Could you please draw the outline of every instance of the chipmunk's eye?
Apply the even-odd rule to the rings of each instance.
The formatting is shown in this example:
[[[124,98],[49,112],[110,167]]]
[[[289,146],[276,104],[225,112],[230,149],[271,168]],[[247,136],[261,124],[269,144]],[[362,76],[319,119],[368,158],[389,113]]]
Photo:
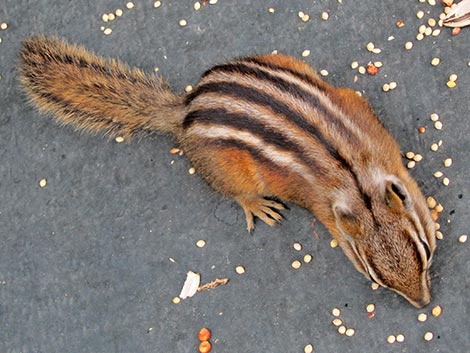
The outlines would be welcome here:
[[[399,197],[402,202],[405,202],[407,198],[407,196],[405,192],[398,186],[394,183],[392,183],[391,186],[392,191]]]
[[[423,241],[423,245],[426,253],[426,258],[429,262],[431,255],[431,251],[428,244],[424,242]]]

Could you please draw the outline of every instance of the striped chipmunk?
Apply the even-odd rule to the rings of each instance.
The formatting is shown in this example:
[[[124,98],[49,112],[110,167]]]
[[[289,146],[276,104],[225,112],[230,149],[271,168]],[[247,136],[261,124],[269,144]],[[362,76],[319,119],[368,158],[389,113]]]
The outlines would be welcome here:
[[[281,54],[260,55],[238,59],[212,68],[205,72],[192,92],[182,95],[174,94],[163,79],[145,74],[118,61],[97,57],[82,47],[69,44],[61,39],[36,36],[25,41],[20,52],[18,69],[21,83],[33,104],[42,112],[51,114],[59,123],[92,133],[128,137],[148,133],[168,133],[174,137],[200,175],[216,190],[236,200],[244,210],[248,231],[254,230],[254,216],[272,226],[282,221],[279,211],[285,207],[276,200],[294,203],[311,211],[327,228],[356,268],[369,279],[400,294],[417,308],[430,303],[430,284],[429,269],[435,249],[435,226],[422,193],[402,163],[400,149],[394,138],[387,132],[366,100],[348,88],[336,88],[321,80],[314,69],[297,59]]]

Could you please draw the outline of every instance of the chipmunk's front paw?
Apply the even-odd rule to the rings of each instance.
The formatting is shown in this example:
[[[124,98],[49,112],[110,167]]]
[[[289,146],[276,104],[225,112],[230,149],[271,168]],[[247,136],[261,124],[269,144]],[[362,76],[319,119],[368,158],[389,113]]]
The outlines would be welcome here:
[[[274,226],[279,224],[282,220],[282,215],[275,210],[281,210],[286,208],[283,205],[277,202],[270,200],[264,198],[256,195],[251,196],[245,196],[237,197],[236,199],[240,204],[244,210],[246,218],[247,226],[247,230],[251,233],[254,228],[254,215],[260,219],[270,226]]]

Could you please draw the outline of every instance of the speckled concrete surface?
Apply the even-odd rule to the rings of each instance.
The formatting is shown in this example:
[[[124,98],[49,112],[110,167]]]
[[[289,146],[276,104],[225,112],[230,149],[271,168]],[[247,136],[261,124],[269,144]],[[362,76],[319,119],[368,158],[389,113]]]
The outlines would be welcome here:
[[[223,1],[194,10],[192,1],[163,1],[161,8],[153,9],[153,1],[135,1],[135,9],[127,10],[123,1],[4,0],[0,5],[0,22],[8,22],[8,29],[0,32],[0,158],[0,353],[69,352],[197,352],[197,332],[205,325],[213,331],[213,352],[301,352],[310,342],[317,352],[469,352],[469,243],[460,244],[457,237],[469,232],[469,133],[470,33],[467,28],[454,38],[447,29],[418,43],[415,38],[419,25],[442,12],[442,5],[431,6],[414,1],[281,1]],[[352,87],[367,96],[385,124],[398,139],[404,151],[412,150],[425,156],[412,171],[426,195],[433,195],[445,206],[440,218],[444,239],[440,240],[432,269],[433,301],[426,309],[417,310],[399,296],[387,290],[372,291],[369,282],[355,270],[340,250],[329,247],[330,235],[309,213],[291,204],[283,225],[272,229],[259,222],[253,237],[246,234],[243,213],[235,203],[216,194],[196,176],[188,174],[189,161],[167,151],[175,145],[167,136],[119,144],[99,137],[78,134],[41,116],[26,103],[16,81],[15,62],[21,40],[36,33],[55,34],[81,44],[102,55],[118,58],[151,73],[157,66],[177,92],[194,83],[206,68],[234,57],[277,50],[299,57],[305,48],[312,53],[304,60],[317,68],[330,71],[326,80],[334,85]],[[231,279],[227,285],[199,294],[175,306],[171,299],[178,295],[188,270],[199,272],[204,283],[221,276]],[[353,338],[338,334],[331,322],[333,307],[340,307],[346,326],[357,330]],[[354,59],[363,64],[378,60],[384,63],[377,76],[360,75],[349,67]],[[100,15],[123,8],[123,17],[105,25]],[[314,260],[295,272],[289,264],[309,253]],[[444,128],[437,132],[429,118],[434,111],[440,115]],[[442,169],[451,181],[446,188],[432,173]],[[387,344],[386,337],[402,333],[406,337],[404,343]],[[451,90],[445,84],[451,72],[458,74],[457,87]],[[384,94],[380,87],[391,80],[398,83],[397,89]],[[364,48],[370,40],[383,51],[374,55]],[[370,302],[376,305],[375,317],[368,319],[365,308]],[[436,319],[430,314],[433,305],[441,305],[444,313]],[[303,23],[297,15],[300,10],[310,15],[310,22]],[[434,332],[434,340],[425,343],[422,335],[428,331]],[[438,152],[430,152],[431,143],[444,141]],[[443,168],[443,159],[450,157],[455,161],[451,168]],[[245,275],[237,275],[234,270],[239,263],[247,269]],[[442,58],[439,67],[430,66],[432,56]],[[421,312],[429,314],[426,323],[416,321]],[[304,247],[299,253],[292,248],[293,242],[300,242]],[[194,245],[201,238],[208,242],[202,250]],[[111,35],[104,36],[100,26],[113,28]],[[404,42],[414,41],[413,50],[405,51]],[[321,21],[320,13],[329,11],[329,21]],[[426,12],[422,21],[415,17],[418,9]],[[40,188],[37,182],[46,177],[48,186]],[[178,26],[179,19],[187,19],[187,27]],[[426,126],[425,134],[417,133],[420,126]],[[397,20],[404,21],[405,26],[397,29]]]

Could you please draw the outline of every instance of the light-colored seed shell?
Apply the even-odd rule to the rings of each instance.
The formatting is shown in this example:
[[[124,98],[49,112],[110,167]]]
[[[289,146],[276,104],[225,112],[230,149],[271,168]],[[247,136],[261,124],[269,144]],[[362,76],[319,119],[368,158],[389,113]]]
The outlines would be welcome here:
[[[301,54],[302,57],[308,57],[310,54],[310,50],[306,49],[307,50],[304,50]]]
[[[341,325],[342,325],[343,322],[344,321],[338,318],[336,318],[332,320],[333,325],[339,327]]]
[[[424,322],[427,320],[427,314],[425,313],[420,313],[417,318],[419,320],[417,321]]]
[[[304,353],[312,353],[314,349],[313,348],[312,344],[309,344],[305,346],[304,349]]]
[[[412,49],[413,45],[414,44],[410,41],[409,41],[405,43],[405,49],[409,50]]]
[[[390,87],[388,83],[385,83],[382,87],[382,89],[384,92],[388,92],[390,89]]]
[[[431,65],[434,66],[438,66],[440,63],[440,58],[436,57],[434,57],[431,61]]]
[[[245,273],[246,271],[244,267],[240,265],[237,265],[235,269],[236,273],[240,275]]]
[[[351,64],[351,68],[353,69],[357,69],[359,65],[360,64],[356,61],[353,61]]]
[[[200,241],[199,239],[196,243],[196,246],[200,248],[204,247],[206,244],[206,242],[205,241],[201,239]]]
[[[374,282],[372,282],[371,285],[371,289],[375,291],[376,290],[378,290],[380,286],[378,284]]]
[[[443,125],[441,121],[436,121],[434,124],[435,129],[440,130],[443,128]]]
[[[381,53],[381,49],[379,48],[375,48],[371,51],[375,54],[377,54]]]
[[[397,87],[397,83],[393,81],[389,83],[389,86],[391,90],[395,89]]]
[[[346,335],[346,336],[350,337],[354,335],[355,334],[355,330],[352,328],[348,328],[350,329],[347,329],[345,333]]]
[[[390,344],[392,344],[396,341],[396,337],[393,335],[389,335],[387,338],[387,342]]]
[[[418,33],[416,37],[417,40],[420,41],[424,39],[424,34],[422,33]]]
[[[454,81],[450,81],[450,80],[445,84],[450,88],[455,88],[456,86],[456,82]]]
[[[187,25],[187,21],[185,19],[181,19],[179,22],[179,24],[182,28],[183,27]]]
[[[343,334],[345,334],[347,329],[346,328],[344,325],[342,325],[338,327],[338,333]]]
[[[403,334],[398,334],[396,337],[396,341],[400,343],[404,342],[404,340],[405,338]]]
[[[438,146],[441,147],[443,143],[443,140],[439,140],[438,142]]]
[[[331,249],[332,248],[336,248],[338,245],[338,241],[336,239],[332,239],[330,242]]]
[[[439,317],[442,313],[442,307],[439,305],[438,305],[432,308],[432,315],[435,317]]]
[[[465,243],[467,241],[468,237],[467,235],[461,235],[460,237],[459,235],[458,241],[461,243]]]
[[[434,122],[439,120],[439,115],[436,113],[432,113],[430,116],[431,121],[433,121]]]
[[[407,166],[408,169],[411,169],[415,167],[416,166],[416,162],[414,161],[409,161],[406,166]]]
[[[307,254],[303,257],[303,261],[308,264],[309,263],[312,261],[312,255],[308,254]]]
[[[448,158],[444,160],[444,165],[445,167],[449,167],[451,166],[453,162],[451,158]]]
[[[301,18],[305,15],[304,12],[300,11],[298,13],[298,17]]]
[[[446,177],[444,177],[442,181],[442,182],[444,186],[448,186],[450,183],[450,179]]]
[[[373,304],[368,304],[366,307],[366,309],[367,313],[371,313],[375,311],[375,305]]]
[[[198,1],[194,3],[193,7],[195,11],[201,10],[200,9],[201,7],[201,3]]]
[[[333,308],[331,313],[332,313],[333,316],[338,317],[340,316],[341,312],[339,308]]]
[[[358,69],[358,72],[361,74],[365,74],[366,72],[366,68],[364,66],[360,66]]]
[[[434,209],[437,205],[437,201],[431,196],[430,196],[426,199],[427,203],[427,204],[430,209]]]
[[[112,29],[110,28],[105,28],[103,33],[106,35],[108,35],[112,33]]]
[[[440,228],[440,224],[436,222],[435,225],[436,230],[439,230]]]
[[[433,333],[429,331],[425,333],[424,336],[424,340],[429,341],[431,341],[433,338]]]
[[[297,270],[298,269],[301,267],[302,263],[300,261],[296,260],[294,260],[291,264],[292,268]]]
[[[133,7],[135,6],[133,2],[129,2],[126,4],[126,8],[129,9],[135,8]]]
[[[375,47],[375,45],[371,42],[370,42],[366,45],[366,49],[371,52],[372,52],[372,51]]]
[[[432,151],[436,151],[440,148],[439,147],[437,143],[433,143],[430,148]]]
[[[39,182],[39,186],[42,188],[44,188],[47,184],[47,180],[43,178],[43,180],[42,178]]]
[[[442,240],[443,238],[443,233],[439,231],[438,232],[437,230],[435,235],[438,240]]]
[[[413,158],[414,161],[419,162],[423,159],[423,156],[419,154],[416,154]]]
[[[440,178],[443,176],[443,173],[440,171],[436,171],[433,175],[435,176],[433,177]]]
[[[118,8],[118,9],[115,10],[115,14],[117,17],[121,17],[123,14],[123,10]]]
[[[326,12],[323,12],[321,16],[322,20],[326,21],[327,19],[328,21],[329,16],[330,15]]]
[[[172,300],[173,304],[179,304],[181,301],[182,300],[178,297],[174,297]]]
[[[192,168],[189,168],[188,172],[190,172],[188,173],[192,175],[195,174],[196,170],[194,167],[190,167]]]
[[[424,12],[422,11],[418,11],[416,14],[416,15],[418,19],[422,19],[424,16]]]
[[[405,156],[409,159],[413,159],[415,155],[415,153],[411,151],[407,152],[406,152]]]
[[[302,249],[302,245],[299,243],[297,242],[293,244],[293,248],[297,251],[303,250]]]

